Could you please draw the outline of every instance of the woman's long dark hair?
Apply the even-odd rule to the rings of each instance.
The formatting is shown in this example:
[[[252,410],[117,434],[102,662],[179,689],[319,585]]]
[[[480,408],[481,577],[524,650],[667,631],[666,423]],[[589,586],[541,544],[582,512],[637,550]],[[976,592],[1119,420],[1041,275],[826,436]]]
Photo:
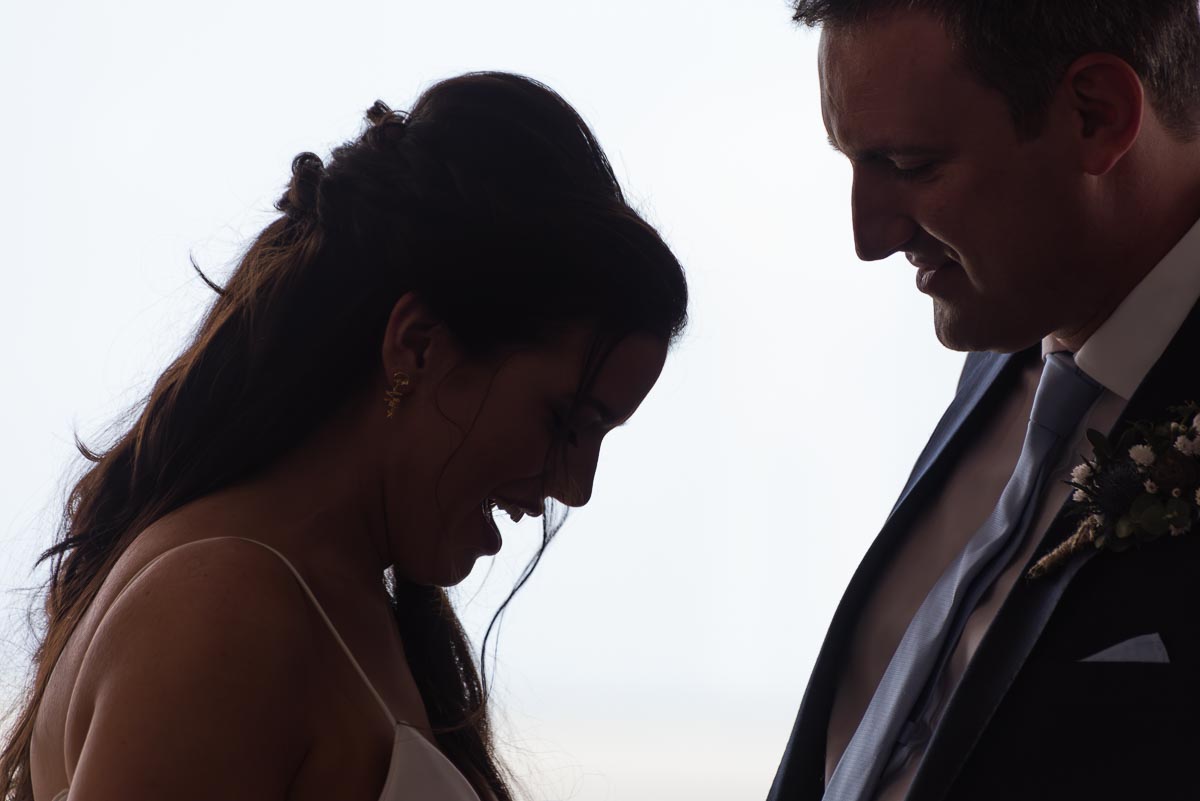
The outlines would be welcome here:
[[[413,291],[448,327],[469,356],[484,356],[499,346],[544,342],[565,324],[585,321],[610,341],[635,331],[674,339],[686,321],[687,291],[682,269],[659,235],[627,205],[604,153],[579,115],[559,96],[534,80],[504,73],[475,73],[437,83],[405,115],[377,102],[367,113],[369,125],[361,135],[333,151],[327,166],[310,152],[295,157],[289,187],[276,206],[283,214],[258,235],[223,288],[210,283],[219,295],[187,348],[160,376],[131,428],[102,453],[79,446],[92,465],[70,493],[59,539],[38,561],[53,560],[45,601],[46,630],[35,653],[32,683],[0,755],[0,799],[33,801],[28,759],[33,724],[51,672],[72,631],[122,552],[149,524],[182,505],[260,472],[330,418],[351,396],[379,382],[378,352],[390,310],[401,295]],[[398,629],[441,747],[473,784],[509,801],[511,794],[494,754],[483,685],[469,643],[443,590],[397,581],[389,582]]]

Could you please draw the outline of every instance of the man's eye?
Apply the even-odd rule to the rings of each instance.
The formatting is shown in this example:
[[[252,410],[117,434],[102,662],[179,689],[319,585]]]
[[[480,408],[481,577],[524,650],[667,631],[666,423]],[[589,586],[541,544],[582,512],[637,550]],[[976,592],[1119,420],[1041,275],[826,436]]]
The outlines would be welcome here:
[[[936,167],[936,162],[931,161],[917,164],[903,164],[891,163],[891,168],[894,174],[905,180],[914,180],[927,177],[933,172]]]

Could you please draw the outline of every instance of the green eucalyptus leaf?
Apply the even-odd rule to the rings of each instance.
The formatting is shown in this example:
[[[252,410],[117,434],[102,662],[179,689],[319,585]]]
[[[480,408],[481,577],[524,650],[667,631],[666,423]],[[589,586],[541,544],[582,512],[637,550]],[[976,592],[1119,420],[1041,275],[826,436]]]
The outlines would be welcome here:
[[[1166,502],[1165,507],[1165,514],[1169,524],[1178,527],[1185,527],[1189,522],[1191,514],[1191,505],[1181,498],[1170,497]]]
[[[1128,550],[1134,542],[1130,539],[1112,539],[1107,546],[1109,550],[1119,553]]]
[[[1130,508],[1129,516],[1136,521],[1141,520],[1142,516],[1148,512],[1158,507],[1161,507],[1159,496],[1146,493],[1141,495],[1135,499]]]
[[[1093,449],[1094,453],[1097,458],[1107,460],[1112,458],[1113,450],[1108,439],[1104,434],[1097,430],[1093,429],[1087,429],[1086,436]]]
[[[1134,519],[1135,527],[1148,539],[1154,539],[1167,533],[1170,525],[1167,519],[1165,505],[1157,503],[1147,508]]]
[[[1130,448],[1137,444],[1141,444],[1146,439],[1148,434],[1150,433],[1144,425],[1135,425],[1126,429],[1119,438],[1117,443],[1111,447],[1115,454],[1119,454],[1123,456],[1127,455]]]
[[[1169,530],[1165,527],[1159,528],[1160,527],[1151,528],[1139,527],[1135,530],[1134,539],[1138,542],[1153,542],[1166,534]]]
[[[1126,516],[1119,519],[1116,525],[1115,532],[1115,538],[1109,538],[1123,540],[1132,536],[1135,530],[1135,523],[1130,517]]]

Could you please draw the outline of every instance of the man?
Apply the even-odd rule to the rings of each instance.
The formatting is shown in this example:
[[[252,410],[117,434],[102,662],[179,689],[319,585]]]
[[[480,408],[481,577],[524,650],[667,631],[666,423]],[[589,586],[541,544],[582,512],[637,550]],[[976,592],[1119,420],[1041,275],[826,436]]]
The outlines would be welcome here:
[[[947,347],[969,352],[956,396],[918,461],[898,503],[853,578],[831,623],[770,796],[771,801],[858,799],[1200,799],[1200,524],[1119,552],[1087,545],[1033,578],[1030,568],[1075,532],[1080,520],[1067,481],[1082,458],[1092,458],[1087,429],[1118,435],[1138,421],[1165,422],[1171,407],[1200,398],[1200,27],[1196,0],[796,0],[796,21],[823,28],[819,62],[823,115],[831,142],[853,166],[852,217],[857,254],[868,261],[903,252],[916,269],[917,288],[932,297],[937,338]],[[1175,488],[1145,483],[1146,491],[1199,495],[1182,477]]]

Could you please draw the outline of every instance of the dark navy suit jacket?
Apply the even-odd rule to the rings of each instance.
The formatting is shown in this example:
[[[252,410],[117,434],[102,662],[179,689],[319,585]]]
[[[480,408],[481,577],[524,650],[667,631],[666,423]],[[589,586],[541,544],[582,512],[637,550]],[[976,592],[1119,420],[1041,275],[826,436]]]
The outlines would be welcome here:
[[[1122,553],[1089,551],[1074,558],[1064,569],[1035,581],[1019,579],[979,647],[932,738],[907,796],[911,801],[1067,800],[1200,799],[1200,530],[1181,537],[1165,538]],[[918,513],[932,498],[1029,360],[1039,358],[1037,348],[1015,354],[972,353],[968,356],[955,399],[936,428],[890,516],[853,577],[830,624],[768,801],[817,801],[823,794],[826,736],[834,692],[846,658],[850,636],[872,590]],[[1196,307],[1135,394],[1111,434],[1118,435],[1131,421],[1164,418],[1168,407],[1200,398],[1200,306]],[[1158,633],[1169,655],[1170,664],[1078,661],[1134,636]],[[1072,533],[1071,519],[1060,513],[1036,551],[1033,562]]]

